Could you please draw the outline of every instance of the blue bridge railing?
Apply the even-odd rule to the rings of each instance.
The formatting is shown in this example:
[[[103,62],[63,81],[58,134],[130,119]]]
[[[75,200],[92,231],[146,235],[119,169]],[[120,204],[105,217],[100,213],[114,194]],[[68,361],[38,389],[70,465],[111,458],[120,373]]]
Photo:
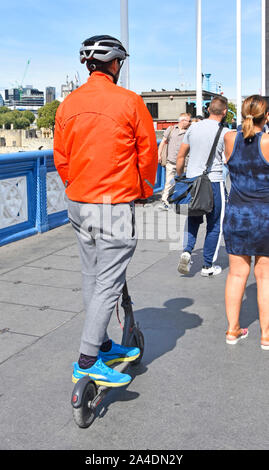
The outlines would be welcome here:
[[[64,187],[54,165],[53,156],[53,150],[37,151],[12,153],[0,155],[0,246],[35,234],[40,232],[44,232],[68,222],[67,209]],[[161,191],[164,186],[165,174],[165,170],[159,164],[154,189],[154,193]]]

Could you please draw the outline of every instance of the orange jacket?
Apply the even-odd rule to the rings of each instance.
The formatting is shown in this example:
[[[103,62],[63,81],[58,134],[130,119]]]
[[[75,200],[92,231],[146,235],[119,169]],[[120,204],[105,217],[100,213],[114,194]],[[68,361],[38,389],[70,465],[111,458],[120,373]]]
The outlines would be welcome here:
[[[151,116],[140,96],[133,92],[115,85],[107,74],[99,72],[94,72],[86,83],[66,97],[57,110],[54,137],[54,162],[61,178],[66,187],[66,193],[69,199],[80,202],[97,203],[109,202],[114,203],[128,202],[138,198],[146,198],[152,196],[158,162],[156,137]]]

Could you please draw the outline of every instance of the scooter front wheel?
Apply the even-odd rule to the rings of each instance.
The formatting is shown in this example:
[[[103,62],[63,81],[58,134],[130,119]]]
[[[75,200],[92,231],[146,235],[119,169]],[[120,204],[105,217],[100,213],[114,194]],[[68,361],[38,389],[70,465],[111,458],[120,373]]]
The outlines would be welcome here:
[[[84,377],[78,381],[73,391],[72,398],[71,402],[73,407],[73,417],[76,424],[81,428],[86,428],[90,426],[94,420],[95,416],[94,408],[90,404],[97,394],[97,389],[95,383],[88,377]]]
[[[144,336],[141,330],[136,326],[133,330],[133,335],[130,346],[134,347],[138,347],[140,350],[140,354],[138,358],[134,361],[133,360],[132,365],[136,365],[140,363],[141,362],[144,351]]]

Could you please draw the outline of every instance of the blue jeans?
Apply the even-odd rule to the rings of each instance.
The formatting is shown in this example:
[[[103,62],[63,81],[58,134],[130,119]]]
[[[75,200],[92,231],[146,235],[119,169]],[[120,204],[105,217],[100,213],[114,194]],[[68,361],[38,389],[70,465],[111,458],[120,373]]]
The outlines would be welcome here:
[[[225,193],[224,182],[213,182],[212,186],[214,198],[214,207],[211,213],[206,215],[207,225],[206,237],[205,238],[203,250],[204,262],[204,266],[209,267],[216,261],[218,254],[222,233],[222,227],[225,210]],[[198,231],[200,226],[203,222],[203,216],[196,217],[190,216],[187,220],[188,227],[187,228],[187,239],[184,244],[184,251],[192,252],[196,243]]]

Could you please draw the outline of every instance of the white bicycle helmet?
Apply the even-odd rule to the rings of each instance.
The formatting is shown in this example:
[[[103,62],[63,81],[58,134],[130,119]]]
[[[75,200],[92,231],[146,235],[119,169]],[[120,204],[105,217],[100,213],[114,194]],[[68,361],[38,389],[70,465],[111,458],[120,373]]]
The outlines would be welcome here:
[[[101,62],[108,62],[114,60],[114,59],[125,60],[128,55],[129,55],[125,49],[120,41],[113,37],[106,35],[97,35],[99,36],[94,36],[87,39],[82,43],[82,47],[80,49],[80,61],[83,65],[86,61],[97,60]]]

